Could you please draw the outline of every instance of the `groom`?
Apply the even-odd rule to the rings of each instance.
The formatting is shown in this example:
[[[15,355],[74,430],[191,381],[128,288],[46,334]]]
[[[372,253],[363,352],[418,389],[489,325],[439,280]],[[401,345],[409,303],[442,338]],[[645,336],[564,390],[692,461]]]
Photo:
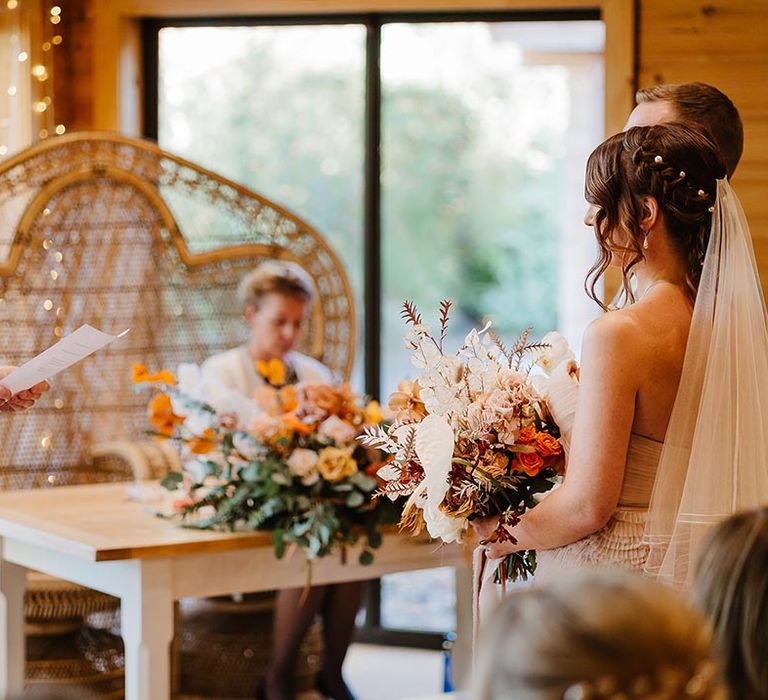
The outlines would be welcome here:
[[[668,84],[640,89],[636,94],[636,106],[630,115],[624,129],[639,126],[647,126],[675,121],[701,128],[716,144],[724,160],[729,180],[733,175],[743,151],[743,126],[738,110],[727,96],[715,87],[699,82]]]

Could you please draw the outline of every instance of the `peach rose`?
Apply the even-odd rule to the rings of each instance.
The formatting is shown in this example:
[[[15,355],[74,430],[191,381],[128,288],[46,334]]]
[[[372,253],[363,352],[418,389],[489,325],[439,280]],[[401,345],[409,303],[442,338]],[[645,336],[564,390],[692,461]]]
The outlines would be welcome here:
[[[332,415],[320,424],[318,430],[318,434],[321,439],[326,439],[330,440],[338,446],[347,445],[354,440],[357,434],[357,430],[341,419],[338,416]]]

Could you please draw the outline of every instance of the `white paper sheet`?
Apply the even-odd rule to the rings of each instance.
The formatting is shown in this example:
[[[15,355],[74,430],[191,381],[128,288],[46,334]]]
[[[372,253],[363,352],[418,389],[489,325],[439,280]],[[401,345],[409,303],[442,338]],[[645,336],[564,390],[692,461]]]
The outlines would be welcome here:
[[[129,329],[117,335],[111,335],[103,332],[89,325],[85,324],[52,346],[24,364],[0,381],[0,385],[7,388],[14,394],[29,388],[42,381],[50,378],[80,361],[91,354],[125,335]]]

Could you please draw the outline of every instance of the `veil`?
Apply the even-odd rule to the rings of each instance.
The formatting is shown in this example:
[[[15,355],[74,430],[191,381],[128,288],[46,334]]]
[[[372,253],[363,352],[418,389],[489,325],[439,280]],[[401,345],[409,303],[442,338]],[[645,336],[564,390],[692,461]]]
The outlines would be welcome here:
[[[697,553],[710,527],[734,512],[768,503],[768,319],[748,226],[740,203],[727,180],[718,180],[710,237],[695,304],[678,392],[674,403],[654,485],[644,539],[651,547],[645,571],[680,589],[692,586]]]

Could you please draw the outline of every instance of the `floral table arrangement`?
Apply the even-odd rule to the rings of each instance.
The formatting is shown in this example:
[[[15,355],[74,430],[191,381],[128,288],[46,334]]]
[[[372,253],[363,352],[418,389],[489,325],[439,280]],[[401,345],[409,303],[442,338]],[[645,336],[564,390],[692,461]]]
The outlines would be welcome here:
[[[369,564],[382,541],[382,525],[397,522],[399,514],[387,500],[374,497],[381,484],[375,475],[380,465],[371,460],[374,451],[365,448],[357,439],[365,430],[382,424],[382,412],[376,402],[365,402],[346,385],[312,384],[284,385],[286,370],[278,360],[258,365],[266,385],[251,398],[206,381],[196,365],[180,365],[178,379],[167,370],[152,374],[142,365],[133,366],[133,383],[139,388],[154,391],[147,408],[153,436],[178,443],[183,470],[169,473],[161,483],[177,496],[171,517],[179,518],[184,526],[205,529],[249,529],[270,531],[276,557],[283,557],[288,547],[300,548],[309,560],[340,550],[345,561],[347,548],[360,544],[359,563]]]

